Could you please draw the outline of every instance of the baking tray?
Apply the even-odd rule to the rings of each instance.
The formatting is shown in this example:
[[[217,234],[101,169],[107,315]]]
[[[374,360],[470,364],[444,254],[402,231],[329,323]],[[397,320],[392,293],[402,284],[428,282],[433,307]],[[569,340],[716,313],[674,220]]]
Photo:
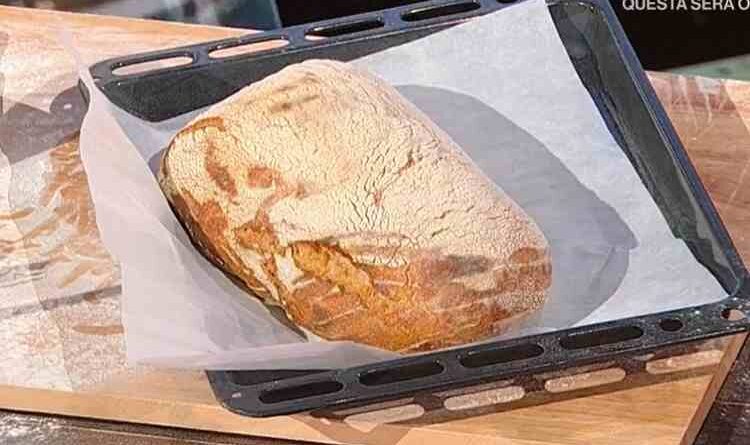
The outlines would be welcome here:
[[[666,218],[675,237],[683,240],[695,256],[722,284],[728,296],[720,302],[536,335],[436,352],[352,368],[311,371],[207,371],[216,398],[229,410],[248,416],[267,416],[372,403],[409,396],[596,363],[632,354],[644,354],[660,348],[747,330],[750,322],[744,314],[750,307],[750,287],[746,270],[622,30],[609,3],[597,0],[565,0],[548,2],[551,15],[574,66],[607,125]],[[114,104],[148,121],[160,121],[217,102],[249,84],[293,63],[312,58],[326,58],[346,61],[419,38],[474,17],[511,6],[510,2],[493,0],[453,1],[430,1],[387,10],[184,47],[111,59],[90,67],[95,83]],[[209,56],[214,51],[281,39],[288,43],[284,47],[219,59]],[[116,74],[122,67],[184,56],[192,61],[186,65],[130,74]],[[312,34],[326,39],[309,39]]]

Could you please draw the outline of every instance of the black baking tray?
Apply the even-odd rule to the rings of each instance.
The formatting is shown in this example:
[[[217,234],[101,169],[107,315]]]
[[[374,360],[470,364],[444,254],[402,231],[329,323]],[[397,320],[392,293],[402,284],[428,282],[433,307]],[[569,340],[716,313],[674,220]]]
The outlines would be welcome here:
[[[611,133],[628,157],[670,225],[675,237],[682,239],[697,258],[725,288],[728,297],[717,303],[619,320],[543,334],[459,348],[346,369],[307,371],[207,371],[216,398],[229,410],[248,416],[267,416],[377,402],[447,388],[455,388],[556,369],[590,364],[629,354],[642,354],[668,346],[747,330],[750,289],[747,272],[621,28],[609,3],[597,0],[565,0],[548,2],[550,13],[577,72],[597,106]],[[247,85],[293,63],[312,58],[349,60],[425,36],[477,16],[512,6],[512,2],[491,0],[451,1],[427,1],[398,8],[190,46],[106,60],[90,68],[96,84],[112,102],[129,112],[148,121],[160,121],[217,102]],[[289,42],[285,47],[220,59],[210,57],[211,51],[279,39]],[[192,59],[188,65],[126,75],[114,74],[120,67],[181,56]],[[310,34],[327,37],[315,40],[307,38]]]

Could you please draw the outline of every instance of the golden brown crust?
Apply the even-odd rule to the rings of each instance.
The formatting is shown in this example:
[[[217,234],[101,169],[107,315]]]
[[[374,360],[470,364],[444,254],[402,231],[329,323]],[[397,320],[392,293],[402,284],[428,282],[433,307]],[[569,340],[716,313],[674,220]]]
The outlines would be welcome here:
[[[276,171],[270,168],[261,166],[252,166],[248,168],[247,179],[247,186],[254,188],[268,188],[280,182],[281,175]]]
[[[399,352],[425,351],[471,342],[500,333],[541,306],[552,278],[547,244],[538,228],[513,202],[476,170],[452,141],[387,85],[342,63],[313,61],[290,67],[246,89],[196,119],[173,139],[163,159],[159,183],[196,244],[213,262],[265,299],[280,304],[295,323],[328,340],[351,340]]]
[[[270,297],[267,290],[226,244],[221,234],[228,225],[226,218],[221,209],[215,201],[209,201],[200,205],[193,197],[188,190],[178,194],[170,194],[170,206],[183,224],[194,243],[204,255],[209,260],[247,288],[258,295],[261,299],[266,300]],[[166,174],[167,170],[162,167],[162,171]]]
[[[237,193],[237,187],[233,178],[229,171],[229,169],[216,161],[215,148],[210,142],[207,145],[208,147],[205,153],[204,165],[207,173],[210,178],[217,186],[219,188],[224,191],[232,198],[236,197]]]
[[[478,268],[488,268],[490,263],[481,258],[473,259],[423,256],[414,258],[405,266],[393,267],[359,265],[337,246],[302,241],[292,246],[292,254],[296,264],[311,280],[310,285],[300,288],[286,298],[286,306],[292,319],[305,328],[331,339],[351,339],[369,344],[377,344],[386,349],[403,352],[425,350],[470,342],[492,331],[494,322],[509,317],[508,312],[498,305],[486,307],[480,301],[497,293],[498,288],[477,291],[452,281]],[[544,284],[531,281],[529,292],[540,291],[535,286]],[[456,309],[442,311],[442,307]]]

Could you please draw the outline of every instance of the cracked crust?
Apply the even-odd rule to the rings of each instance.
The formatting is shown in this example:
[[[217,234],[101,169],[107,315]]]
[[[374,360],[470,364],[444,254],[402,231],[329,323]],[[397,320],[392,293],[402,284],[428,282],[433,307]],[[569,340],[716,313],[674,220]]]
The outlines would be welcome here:
[[[508,197],[478,170],[452,140],[388,85],[365,72],[339,62],[315,60],[293,65],[247,88],[202,114],[175,136],[162,160],[159,182],[173,208],[202,253],[268,303],[281,305],[295,323],[328,340],[351,340],[398,352],[426,351],[475,341],[499,334],[543,305],[552,278],[548,244],[534,222]]]

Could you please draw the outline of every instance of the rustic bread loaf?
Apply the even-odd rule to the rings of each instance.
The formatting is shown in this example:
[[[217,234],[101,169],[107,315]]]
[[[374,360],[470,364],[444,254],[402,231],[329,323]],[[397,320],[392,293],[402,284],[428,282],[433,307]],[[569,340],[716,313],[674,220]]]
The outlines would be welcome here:
[[[368,73],[336,61],[309,61],[289,67],[244,89],[200,116],[176,135],[162,159],[159,181],[169,201],[195,242],[212,261],[268,303],[281,305],[294,323],[328,340],[351,340],[399,352],[422,351],[462,344],[498,334],[543,304],[552,276],[547,242],[534,222],[508,197],[478,170],[455,143],[394,89]]]

